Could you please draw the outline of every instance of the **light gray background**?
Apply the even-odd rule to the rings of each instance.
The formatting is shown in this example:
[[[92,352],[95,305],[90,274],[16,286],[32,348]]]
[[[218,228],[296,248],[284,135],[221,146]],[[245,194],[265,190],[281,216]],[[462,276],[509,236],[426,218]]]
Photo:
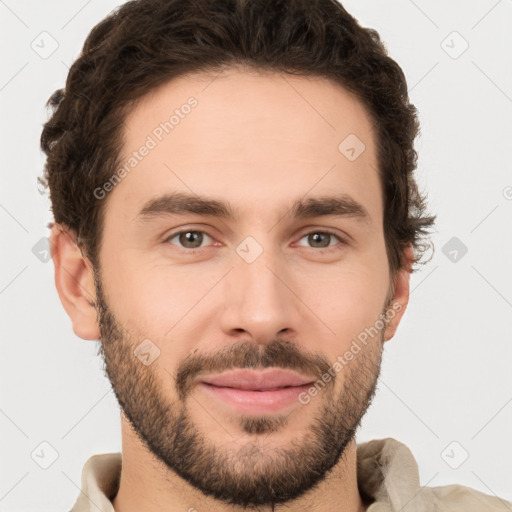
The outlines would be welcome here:
[[[359,431],[358,442],[391,436],[407,444],[419,462],[421,485],[436,486],[459,483],[512,501],[512,341],[510,331],[512,312],[512,171],[511,164],[512,70],[512,0],[459,1],[347,0],[343,4],[363,25],[376,28],[407,76],[411,98],[420,112],[422,132],[417,142],[420,184],[429,194],[430,209],[438,215],[434,257],[420,273],[412,276],[410,304],[395,339],[387,343],[377,395]],[[100,0],[57,2],[0,0],[1,62],[0,88],[1,124],[0,129],[1,157],[0,221],[2,240],[0,275],[2,397],[0,415],[2,438],[1,452],[0,511],[53,511],[69,509],[79,494],[81,467],[92,454],[121,450],[119,409],[107,379],[103,376],[95,342],[76,338],[55,290],[53,263],[39,260],[45,254],[32,248],[50,233],[45,224],[51,220],[49,199],[38,192],[37,183],[44,161],[39,146],[41,127],[46,118],[44,104],[52,92],[64,85],[67,72],[89,32],[118,2]],[[59,46],[48,58],[41,58],[31,45],[52,49],[47,31]],[[454,236],[469,249],[466,254],[448,244],[445,255],[442,249]],[[51,466],[43,470],[38,463],[51,463],[52,449],[42,442],[49,443],[59,456]]]

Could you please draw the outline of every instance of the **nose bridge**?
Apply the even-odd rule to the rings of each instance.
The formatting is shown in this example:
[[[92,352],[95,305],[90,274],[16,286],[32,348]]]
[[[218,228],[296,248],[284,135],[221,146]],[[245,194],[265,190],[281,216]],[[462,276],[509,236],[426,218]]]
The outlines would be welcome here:
[[[268,342],[280,331],[284,329],[296,330],[299,314],[298,308],[300,303],[288,287],[286,265],[282,258],[270,243],[271,236],[267,236],[265,246],[253,237],[248,235],[235,249],[236,254],[233,255],[233,269],[229,274],[225,286],[225,304],[222,322],[224,330],[229,331],[242,329],[263,342]]]

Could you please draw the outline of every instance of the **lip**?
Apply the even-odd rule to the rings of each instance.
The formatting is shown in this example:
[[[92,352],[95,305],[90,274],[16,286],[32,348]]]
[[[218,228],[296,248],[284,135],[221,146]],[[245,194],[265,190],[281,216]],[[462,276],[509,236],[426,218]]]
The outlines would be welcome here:
[[[278,369],[268,368],[263,370],[231,370],[220,374],[203,377],[198,383],[198,387],[211,398],[218,400],[230,408],[243,413],[266,414],[278,411],[286,407],[299,404],[299,395],[307,390],[315,382],[313,378],[303,376],[293,371]]]
[[[230,370],[216,375],[208,376],[201,378],[201,382],[220,387],[226,387],[244,390],[261,391],[268,391],[280,388],[302,386],[314,382],[313,378],[303,376],[295,372],[288,370],[271,368],[267,368],[262,370],[254,370],[240,369]]]

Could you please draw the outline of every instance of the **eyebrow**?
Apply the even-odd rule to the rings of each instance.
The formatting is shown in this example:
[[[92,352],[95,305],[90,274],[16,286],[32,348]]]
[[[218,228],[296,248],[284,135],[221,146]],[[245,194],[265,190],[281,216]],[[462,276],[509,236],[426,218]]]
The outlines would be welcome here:
[[[230,203],[211,198],[179,192],[164,194],[148,201],[137,215],[135,220],[145,223],[160,217],[171,215],[180,215],[193,214],[236,220],[240,217],[238,210],[233,208]],[[329,195],[298,199],[293,202],[290,211],[291,218],[302,219],[324,216],[349,217],[371,225],[371,218],[366,208],[348,195],[342,194],[333,196]]]

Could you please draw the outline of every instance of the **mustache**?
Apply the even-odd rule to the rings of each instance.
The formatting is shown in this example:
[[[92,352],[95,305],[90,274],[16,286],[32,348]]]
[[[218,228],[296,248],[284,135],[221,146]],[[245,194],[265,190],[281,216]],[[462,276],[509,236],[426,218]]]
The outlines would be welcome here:
[[[203,373],[219,373],[233,369],[249,369],[273,367],[294,370],[321,379],[323,374],[331,368],[329,361],[322,355],[300,350],[295,343],[279,340],[275,340],[264,345],[246,342],[240,342],[226,347],[212,355],[191,353],[178,366],[175,378],[175,382],[179,398],[183,401],[191,390],[197,377]],[[334,385],[336,377],[331,375],[331,380],[327,383],[328,387]]]

